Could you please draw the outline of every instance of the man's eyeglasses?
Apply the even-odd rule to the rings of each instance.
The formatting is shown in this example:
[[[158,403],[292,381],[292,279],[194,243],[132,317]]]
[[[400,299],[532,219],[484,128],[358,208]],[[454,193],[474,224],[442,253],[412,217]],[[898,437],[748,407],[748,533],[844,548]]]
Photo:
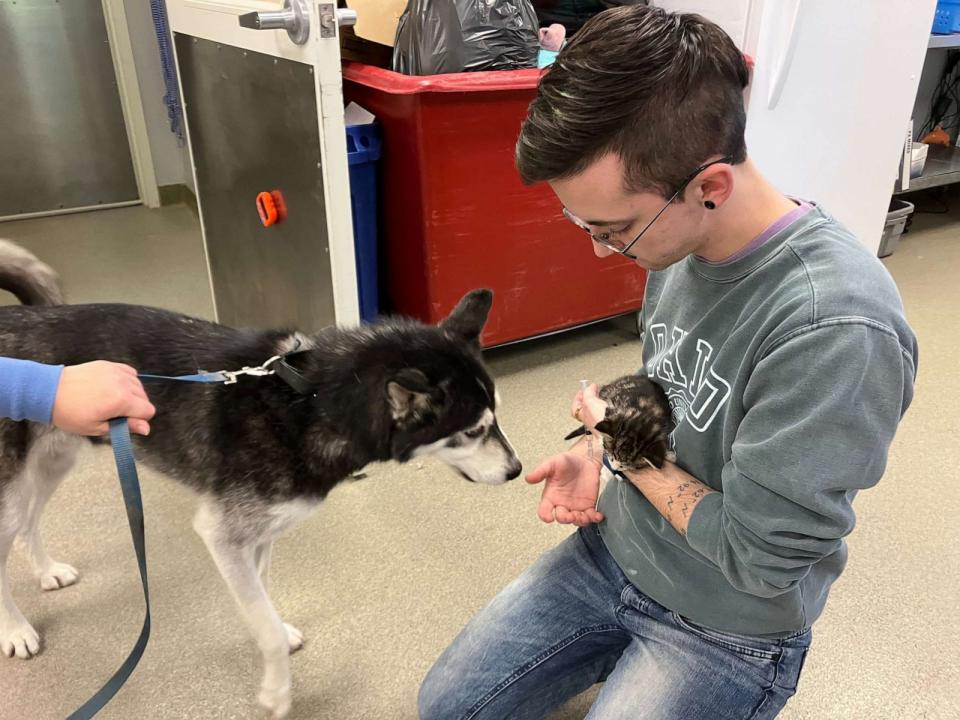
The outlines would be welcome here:
[[[565,217],[575,225],[589,234],[594,242],[630,259],[638,259],[628,252],[667,209],[684,191],[689,184],[702,172],[713,165],[732,162],[732,156],[724,156],[724,157],[702,164],[685,179],[675,193],[668,199],[666,203],[635,237],[630,242],[625,244],[616,239],[616,235],[626,230],[620,231],[615,230],[596,233],[589,224],[579,218],[564,207],[562,211]]]

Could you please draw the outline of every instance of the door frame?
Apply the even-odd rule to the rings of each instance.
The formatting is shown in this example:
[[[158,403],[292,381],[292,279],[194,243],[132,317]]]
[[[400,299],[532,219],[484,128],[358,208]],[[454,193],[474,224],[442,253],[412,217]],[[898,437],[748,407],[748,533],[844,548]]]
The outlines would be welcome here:
[[[106,26],[109,45],[113,62],[134,172],[141,202],[147,207],[155,208],[160,206],[159,191],[143,106],[123,0],[101,0]]]

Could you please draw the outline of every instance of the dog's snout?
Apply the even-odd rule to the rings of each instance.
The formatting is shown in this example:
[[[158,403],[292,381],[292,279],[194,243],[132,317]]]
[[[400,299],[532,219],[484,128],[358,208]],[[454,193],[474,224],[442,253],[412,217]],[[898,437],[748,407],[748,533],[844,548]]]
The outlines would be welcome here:
[[[514,480],[521,474],[522,470],[522,465],[519,461],[515,461],[507,468],[507,480]]]

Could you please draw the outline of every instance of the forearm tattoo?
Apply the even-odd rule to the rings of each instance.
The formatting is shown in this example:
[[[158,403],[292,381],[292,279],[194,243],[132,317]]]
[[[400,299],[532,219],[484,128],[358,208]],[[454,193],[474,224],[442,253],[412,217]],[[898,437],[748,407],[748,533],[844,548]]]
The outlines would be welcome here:
[[[686,537],[689,520],[696,506],[702,498],[716,491],[672,464],[659,471],[651,469],[637,473],[627,473],[632,483],[656,508],[679,534]]]
[[[674,492],[668,495],[666,502],[666,510],[665,517],[684,537],[687,533],[687,524],[694,508],[699,500],[711,491],[708,487],[698,482],[683,482],[676,487]],[[682,522],[678,522],[678,518],[682,518]]]

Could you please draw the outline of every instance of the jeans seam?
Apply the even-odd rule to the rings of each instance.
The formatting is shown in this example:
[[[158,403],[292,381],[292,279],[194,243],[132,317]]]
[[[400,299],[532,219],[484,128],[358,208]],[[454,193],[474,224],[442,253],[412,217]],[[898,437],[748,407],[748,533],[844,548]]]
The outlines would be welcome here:
[[[692,625],[678,613],[671,611],[677,625],[687,633],[735,654],[761,660],[772,661],[779,661],[782,656],[782,645],[775,650],[766,651],[748,647],[703,631]]]
[[[777,684],[781,674],[781,667],[785,653],[781,651],[776,660],[774,675],[772,680],[763,690],[763,694],[760,701],[755,708],[747,720],[756,720],[760,712],[767,703],[771,696],[771,692]]]
[[[581,629],[572,635],[559,642],[516,670],[493,688],[472,707],[467,712],[461,720],[472,720],[486,706],[507,688],[550,658],[582,638],[593,633],[622,631],[621,627],[615,624],[605,624]]]

